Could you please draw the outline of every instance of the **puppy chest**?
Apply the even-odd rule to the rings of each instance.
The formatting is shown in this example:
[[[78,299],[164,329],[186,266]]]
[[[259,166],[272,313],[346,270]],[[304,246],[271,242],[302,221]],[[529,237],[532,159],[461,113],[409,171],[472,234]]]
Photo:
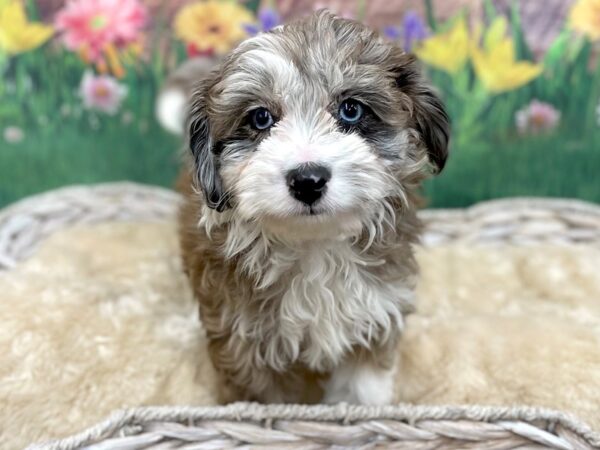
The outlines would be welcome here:
[[[395,336],[403,323],[402,310],[406,303],[411,301],[412,291],[402,283],[387,283],[377,278],[376,267],[383,263],[361,255],[349,246],[337,246],[328,248],[317,247],[301,252],[295,262],[281,277],[281,295],[272,306],[276,308],[276,320],[264,324],[271,329],[270,335],[275,337],[267,346],[273,345],[290,363],[300,361],[314,370],[325,370],[339,363],[345,354],[357,346],[367,347]]]

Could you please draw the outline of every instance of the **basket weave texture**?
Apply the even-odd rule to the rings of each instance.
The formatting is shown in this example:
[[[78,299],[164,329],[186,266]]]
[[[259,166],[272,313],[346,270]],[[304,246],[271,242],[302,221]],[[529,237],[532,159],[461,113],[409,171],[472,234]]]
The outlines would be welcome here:
[[[555,449],[569,450],[598,448],[600,436],[570,416],[557,412],[525,407],[509,408],[466,406],[419,406],[403,405],[379,407],[357,406],[342,404],[333,406],[269,405],[238,403],[220,407],[147,407],[117,412],[104,422],[78,435],[55,442],[31,446],[29,450],[114,449],[228,449],[234,448],[279,449],[327,449],[334,448],[371,449],[378,448],[401,449]]]
[[[112,221],[151,220],[172,220],[180,202],[179,195],[166,189],[130,183],[111,183],[87,187],[70,187],[56,190],[23,200],[0,211],[0,270],[12,268],[18,261],[26,259],[43,239],[59,229],[78,224],[89,224]],[[600,206],[574,200],[539,199],[520,198],[485,202],[466,209],[444,210],[426,210],[419,213],[426,226],[422,244],[429,246],[458,242],[485,244],[583,243],[590,245],[600,245]]]
[[[315,449],[334,448],[459,449],[482,448],[489,449],[544,448],[570,450],[600,448],[600,435],[574,417],[560,412],[527,407],[433,406],[400,405],[380,407],[341,405],[332,406],[265,405],[241,403],[220,407],[145,407],[117,412],[104,422],[75,436],[49,443],[33,445],[31,449],[205,449],[248,448]],[[88,187],[73,187],[57,190],[24,200],[0,211],[0,270],[8,270],[32,254],[41,241],[55,231],[72,225],[89,224],[111,221],[154,221],[173,220],[180,200],[177,194],[164,189],[127,183],[113,183]],[[420,213],[426,227],[423,243],[430,246],[456,242],[499,245],[508,243],[522,245],[539,243],[600,245],[600,207],[582,202],[561,200],[513,199],[488,202],[463,210],[427,210]]]

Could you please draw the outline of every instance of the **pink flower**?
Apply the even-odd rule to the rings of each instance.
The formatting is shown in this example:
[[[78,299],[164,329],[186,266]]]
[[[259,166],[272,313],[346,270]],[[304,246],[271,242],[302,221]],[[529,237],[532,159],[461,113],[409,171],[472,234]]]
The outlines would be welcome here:
[[[55,20],[56,28],[61,32],[64,45],[69,49],[80,53],[84,58],[96,63],[100,63],[104,60],[103,55],[109,48],[121,50],[128,46],[139,42],[140,32],[146,23],[147,19],[147,13],[146,9],[139,0],[69,0],[65,7],[57,13]]]
[[[79,94],[82,99],[85,108],[100,111],[110,115],[114,115],[120,107],[123,100],[127,94],[127,88],[118,82],[114,77],[107,75],[102,75],[96,76],[90,71],[86,71],[83,77],[79,90]]]
[[[560,121],[561,113],[551,105],[534,99],[531,103],[516,113],[516,125],[520,134],[538,134],[542,132],[550,131],[556,127]]]
[[[25,135],[22,129],[16,126],[9,126],[4,129],[3,135],[4,139],[7,143],[18,143],[24,140]]]

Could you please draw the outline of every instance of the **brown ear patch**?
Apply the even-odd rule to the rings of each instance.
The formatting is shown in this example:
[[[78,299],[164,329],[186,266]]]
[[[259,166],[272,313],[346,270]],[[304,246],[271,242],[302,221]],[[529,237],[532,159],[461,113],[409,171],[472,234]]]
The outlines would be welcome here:
[[[415,55],[403,54],[398,57],[394,67],[394,74],[397,87],[409,96],[413,102],[412,113],[413,125],[419,134],[426,148],[430,160],[436,169],[436,173],[441,172],[445,165],[449,152],[450,128],[450,120],[443,103],[433,90],[423,79],[419,65]]]
[[[195,160],[195,177],[205,196],[207,206],[221,212],[229,207],[228,197],[223,189],[221,178],[218,171],[218,155],[215,151],[218,147],[218,143],[214,143],[211,136],[209,120],[205,111],[204,103],[201,98],[202,94],[199,91],[194,94],[198,97],[194,103],[190,112],[189,125],[189,147]]]

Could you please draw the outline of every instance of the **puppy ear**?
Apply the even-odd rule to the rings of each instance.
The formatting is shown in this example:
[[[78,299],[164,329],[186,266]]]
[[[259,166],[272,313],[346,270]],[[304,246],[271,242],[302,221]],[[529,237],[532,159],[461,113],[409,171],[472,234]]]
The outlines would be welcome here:
[[[211,135],[210,124],[201,92],[196,92],[196,99],[190,111],[188,120],[189,128],[189,147],[194,158],[196,172],[195,176],[205,196],[207,206],[220,212],[230,207],[227,194],[223,192],[222,181],[218,169],[219,167],[218,156],[216,151],[218,146],[214,141]]]
[[[433,90],[423,79],[419,65],[414,55],[403,53],[395,66],[394,73],[397,87],[412,99],[412,115],[413,125],[419,134],[427,150],[429,159],[436,169],[436,173],[440,173],[444,167],[449,153],[450,123],[448,115],[442,102]]]

